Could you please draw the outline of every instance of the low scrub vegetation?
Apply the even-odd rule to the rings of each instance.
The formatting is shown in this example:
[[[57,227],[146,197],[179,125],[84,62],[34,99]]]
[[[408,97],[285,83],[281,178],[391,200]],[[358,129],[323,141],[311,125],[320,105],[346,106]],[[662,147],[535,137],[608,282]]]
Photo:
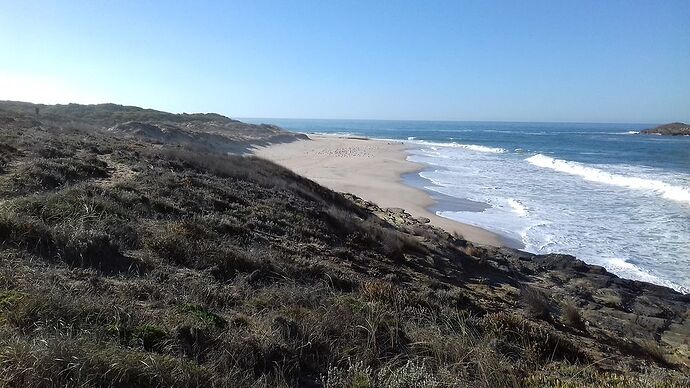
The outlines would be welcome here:
[[[61,131],[52,135],[40,128],[0,131],[0,386],[143,386],[199,386],[409,387],[559,385],[646,378],[643,372],[622,375],[619,371],[600,372],[577,335],[554,327],[545,297],[529,288],[513,299],[487,298],[485,288],[490,286],[517,289],[519,285],[483,258],[489,253],[437,230],[416,226],[409,233],[348,197],[326,189],[268,161],[250,157],[205,154],[102,135],[97,132]],[[684,384],[683,377],[649,363],[671,386]],[[578,315],[566,311],[564,320],[579,327]],[[563,378],[554,380],[543,372],[550,369]]]

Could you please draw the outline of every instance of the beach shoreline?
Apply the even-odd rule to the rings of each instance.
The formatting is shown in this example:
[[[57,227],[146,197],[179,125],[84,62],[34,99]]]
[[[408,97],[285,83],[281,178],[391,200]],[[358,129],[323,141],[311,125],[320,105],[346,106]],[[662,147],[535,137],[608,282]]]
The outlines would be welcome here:
[[[385,208],[402,208],[415,217],[429,219],[431,224],[452,233],[456,232],[475,244],[523,248],[521,242],[472,225],[462,223],[439,216],[431,209],[439,203],[431,192],[407,183],[404,177],[424,170],[424,165],[407,160],[409,145],[401,141],[309,134],[309,140],[301,140],[293,142],[270,145],[256,149],[254,155],[270,160],[335,191],[351,193]]]

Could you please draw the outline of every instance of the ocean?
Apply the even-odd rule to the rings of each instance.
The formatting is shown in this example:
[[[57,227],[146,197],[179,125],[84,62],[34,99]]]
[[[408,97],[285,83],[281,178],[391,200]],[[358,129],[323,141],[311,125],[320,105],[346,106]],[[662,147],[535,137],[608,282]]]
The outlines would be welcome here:
[[[471,209],[457,208],[452,201],[442,201],[433,209],[441,216],[483,228],[522,242],[524,250],[535,253],[569,253],[588,263],[599,265],[620,276],[668,286],[685,293],[690,292],[690,137],[671,137],[637,134],[640,130],[653,125],[640,124],[407,121],[260,119],[245,119],[254,123],[270,123],[297,132],[363,136],[380,139],[396,139],[410,144],[409,159],[427,167],[417,175],[405,178],[408,184],[422,187],[445,198],[467,199],[488,205]]]

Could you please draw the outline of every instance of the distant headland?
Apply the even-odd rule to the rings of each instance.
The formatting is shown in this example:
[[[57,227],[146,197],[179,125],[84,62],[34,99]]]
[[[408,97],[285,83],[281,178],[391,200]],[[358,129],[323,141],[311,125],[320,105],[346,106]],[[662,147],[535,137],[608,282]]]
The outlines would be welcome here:
[[[690,136],[690,125],[680,122],[673,122],[675,123],[666,124],[658,126],[654,128],[644,130],[639,133],[643,134],[667,135],[672,136]]]

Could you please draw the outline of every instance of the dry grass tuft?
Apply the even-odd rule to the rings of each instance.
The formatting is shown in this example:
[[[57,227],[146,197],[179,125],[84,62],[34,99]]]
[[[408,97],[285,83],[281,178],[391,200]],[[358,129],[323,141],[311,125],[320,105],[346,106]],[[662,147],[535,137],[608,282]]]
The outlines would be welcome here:
[[[477,257],[481,257],[483,253],[482,249],[475,246],[471,245],[468,244],[465,248],[465,253],[469,255],[470,256]]]
[[[562,318],[565,323],[570,327],[579,330],[585,330],[586,326],[584,321],[579,311],[575,305],[571,303],[567,303],[563,308],[562,313]]]
[[[648,340],[642,340],[637,342],[637,343],[647,356],[652,360],[658,363],[663,365],[668,363],[666,356],[666,353],[661,345],[655,340],[650,339]]]
[[[527,309],[528,312],[532,317],[542,319],[550,319],[550,308],[547,296],[542,291],[530,286],[526,286],[521,289],[520,296]]]

